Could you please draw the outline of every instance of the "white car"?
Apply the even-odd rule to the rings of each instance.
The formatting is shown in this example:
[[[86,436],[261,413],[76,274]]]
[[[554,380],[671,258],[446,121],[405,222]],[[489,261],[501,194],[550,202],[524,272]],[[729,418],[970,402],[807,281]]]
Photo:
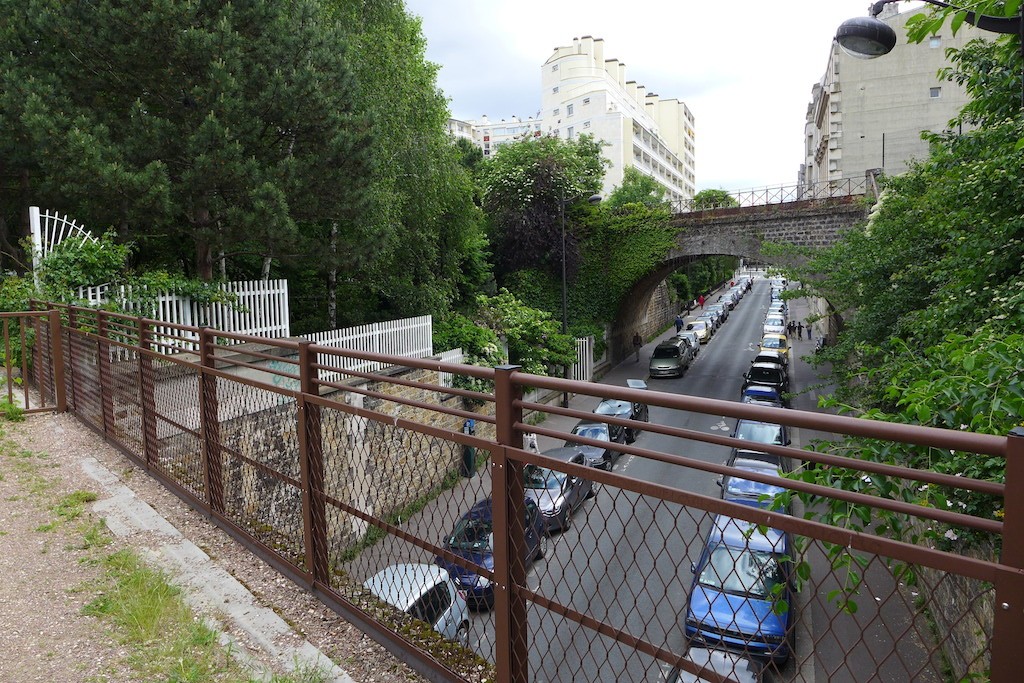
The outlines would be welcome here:
[[[763,328],[763,334],[786,334],[786,322],[784,317],[780,315],[776,316],[770,314],[765,320]]]
[[[458,591],[447,570],[432,564],[396,564],[384,568],[363,584],[378,598],[391,606],[431,625],[438,633],[464,646],[468,646],[470,624],[468,607],[465,595]]]

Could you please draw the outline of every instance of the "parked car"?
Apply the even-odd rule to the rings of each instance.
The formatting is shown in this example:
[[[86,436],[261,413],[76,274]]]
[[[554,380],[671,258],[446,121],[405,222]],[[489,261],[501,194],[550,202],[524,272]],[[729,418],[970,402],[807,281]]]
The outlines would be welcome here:
[[[685,330],[680,332],[670,339],[682,338],[688,342],[693,350],[695,356],[700,353],[701,344],[700,337],[693,330]]]
[[[523,470],[523,478],[525,494],[536,503],[544,522],[546,531],[564,531],[570,527],[572,513],[582,505],[584,501],[594,495],[593,482],[558,470],[526,463]],[[543,455],[563,462],[586,466],[586,459],[581,451],[572,447],[561,447],[545,451]]]
[[[786,322],[783,316],[779,315],[773,315],[769,314],[765,319],[763,326],[763,334],[784,334],[786,331]]]
[[[649,373],[651,377],[681,377],[693,361],[694,351],[687,340],[674,337],[658,344],[652,352],[649,364]]]
[[[619,417],[645,422],[649,422],[649,407],[644,403],[627,401],[616,399],[603,399],[594,410],[594,414]],[[615,425],[609,425],[611,440],[616,443],[633,443],[642,431],[638,428]],[[627,386],[636,389],[647,389],[646,381],[639,379],[627,379]]]
[[[759,350],[774,350],[789,355],[789,349],[788,338],[783,334],[765,334],[761,341]]]
[[[365,582],[364,586],[378,598],[395,608],[427,623],[436,631],[445,637],[468,647],[470,622],[466,595],[458,590],[448,571],[438,565],[409,563],[391,565],[381,570]]]
[[[708,322],[711,328],[712,334],[718,330],[725,320],[720,310],[708,308],[696,317],[699,320],[704,320]]]
[[[717,648],[691,647],[686,651],[686,656],[697,665],[710,672],[717,674],[737,683],[761,683],[762,679],[763,663],[734,652]],[[666,677],[665,683],[707,683],[708,679],[674,667]]]
[[[620,454],[613,446],[614,443],[625,443],[625,437],[624,430],[620,429],[614,432],[607,423],[590,420],[581,420],[572,428],[571,435],[602,441],[608,445],[601,447],[577,442],[570,438],[564,443],[565,447],[573,448],[583,453],[586,465],[605,470],[611,470],[613,463]]]
[[[769,507],[776,496],[786,491],[779,473],[789,471],[781,466],[780,459],[768,454],[745,451],[737,451],[726,464],[745,473],[751,473],[778,478],[780,484],[770,484],[744,478],[740,474],[724,475],[716,481],[722,489],[722,498],[729,501],[764,507]]]
[[[493,507],[491,497],[477,502],[459,519],[451,533],[443,541],[443,547],[458,556],[491,571],[494,567],[493,530]],[[494,603],[494,589],[492,581],[439,556],[435,558],[435,564],[446,570],[455,582],[456,586],[466,594],[468,604],[471,609],[490,609]],[[524,512],[524,558],[527,564],[543,557],[546,550],[547,537],[544,520],[535,501],[526,496]]]
[[[710,339],[712,332],[712,327],[709,321],[705,319],[692,319],[687,321],[685,329],[688,331],[694,331],[699,337],[702,344],[707,343]]]
[[[733,438],[750,441],[756,443],[787,446],[791,443],[786,425],[747,419],[739,419],[732,434]]]
[[[741,402],[768,406],[769,407],[783,407],[782,395],[780,391],[774,387],[759,385],[748,385],[741,391]]]
[[[692,645],[722,647],[767,660],[780,666],[787,661],[793,648],[794,622],[791,575],[794,552],[790,534],[774,528],[764,529],[755,524],[723,515],[717,515],[698,562],[690,567],[695,575],[687,603],[685,634]]]
[[[784,318],[788,318],[789,310],[788,305],[785,301],[780,299],[771,301],[768,308],[768,314],[776,313],[781,314]]]
[[[717,303],[707,305],[705,308],[705,313],[709,311],[719,314],[722,323],[728,320],[730,308],[725,300]]]
[[[756,356],[752,359],[751,363],[757,363],[762,362],[778,364],[788,369],[788,354],[775,350],[765,349],[759,351]]]
[[[785,393],[789,391],[789,379],[785,366],[775,363],[760,362],[751,364],[748,370],[743,376],[744,380],[741,390],[741,395],[748,385],[770,386],[778,389],[781,397],[785,400]]]

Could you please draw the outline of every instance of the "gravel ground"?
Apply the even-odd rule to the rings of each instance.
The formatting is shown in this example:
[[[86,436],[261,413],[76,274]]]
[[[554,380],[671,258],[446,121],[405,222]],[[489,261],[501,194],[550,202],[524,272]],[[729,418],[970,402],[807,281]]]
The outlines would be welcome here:
[[[39,528],[55,520],[54,503],[75,490],[96,490],[82,469],[83,461],[92,457],[112,473],[253,594],[257,602],[272,609],[292,626],[296,643],[306,639],[348,673],[356,683],[379,683],[423,680],[385,650],[311,596],[252,556],[247,550],[154,481],[122,455],[69,415],[29,415],[23,423],[2,423],[0,429],[17,448],[0,447],[0,650],[0,681],[15,683],[37,681],[86,682],[136,680],[125,662],[126,652],[107,632],[104,623],[81,614],[81,608],[96,596],[95,582],[101,577],[101,569],[84,560],[90,551],[83,549],[82,518],[45,532]],[[242,634],[228,632],[242,651],[264,671],[275,671],[275,664]],[[127,544],[145,556],[152,540],[139,535],[116,539],[110,551]]]

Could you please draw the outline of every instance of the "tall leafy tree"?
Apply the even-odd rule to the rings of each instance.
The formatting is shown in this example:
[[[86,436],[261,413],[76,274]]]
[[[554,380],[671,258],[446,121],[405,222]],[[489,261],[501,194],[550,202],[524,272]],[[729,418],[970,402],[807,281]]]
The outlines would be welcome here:
[[[163,261],[180,261],[205,278],[212,277],[215,256],[238,249],[296,256],[309,225],[342,224],[346,240],[345,261],[353,267],[372,241],[355,218],[364,211],[371,139],[367,121],[354,113],[354,84],[341,28],[324,20],[317,0],[228,2],[167,0],[97,0],[69,3],[58,0],[0,0],[6,20],[0,50],[2,145],[31,176],[40,195],[96,227],[111,225],[138,238],[143,256]]]
[[[484,206],[488,219],[496,273],[500,277],[527,268],[540,268],[552,273],[560,272],[562,249],[562,219],[567,205],[583,200],[599,191],[605,163],[600,154],[600,143],[584,134],[570,141],[548,136],[520,141],[501,146],[493,157],[485,162],[480,172]],[[578,238],[567,221],[566,240],[566,263],[570,277],[577,271],[579,262]]]
[[[355,100],[358,110],[367,116],[377,133],[374,144],[375,167],[371,174],[371,204],[360,218],[379,235],[379,258],[371,262],[361,278],[340,283],[340,294],[348,304],[348,310],[339,315],[340,320],[356,321],[444,311],[460,302],[471,302],[489,275],[481,214],[473,201],[474,189],[469,171],[461,164],[462,155],[447,133],[448,108],[446,99],[436,86],[437,66],[427,61],[420,19],[408,15],[401,0],[327,0],[332,17],[344,27],[352,52],[351,66],[360,86]]]
[[[633,167],[629,167],[624,172],[623,181],[621,185],[614,188],[606,202],[606,206],[613,209],[631,203],[637,203],[652,208],[665,204],[665,188],[652,178]]]

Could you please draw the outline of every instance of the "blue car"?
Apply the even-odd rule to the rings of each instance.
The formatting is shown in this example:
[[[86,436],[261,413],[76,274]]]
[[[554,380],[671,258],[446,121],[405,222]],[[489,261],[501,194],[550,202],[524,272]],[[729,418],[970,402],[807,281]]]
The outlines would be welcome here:
[[[791,580],[793,550],[790,534],[770,528],[763,534],[756,524],[718,514],[698,563],[692,567],[694,578],[687,606],[685,629],[687,638],[692,645],[704,647],[722,647],[780,665],[784,664],[791,654],[794,625]]]
[[[769,405],[773,407],[783,407],[782,392],[776,387],[764,385],[751,384],[744,386],[741,395],[741,401],[747,403],[757,403],[763,405]]]
[[[447,550],[490,571],[494,570],[493,535],[493,509],[491,497],[476,502],[470,510],[461,517],[450,534],[443,541],[443,546]],[[454,580],[458,589],[466,594],[468,604],[473,609],[491,609],[494,603],[494,590],[492,581],[438,555],[434,563],[445,569]],[[545,523],[535,502],[528,497],[525,501],[525,559],[527,564],[544,556],[546,539]]]

